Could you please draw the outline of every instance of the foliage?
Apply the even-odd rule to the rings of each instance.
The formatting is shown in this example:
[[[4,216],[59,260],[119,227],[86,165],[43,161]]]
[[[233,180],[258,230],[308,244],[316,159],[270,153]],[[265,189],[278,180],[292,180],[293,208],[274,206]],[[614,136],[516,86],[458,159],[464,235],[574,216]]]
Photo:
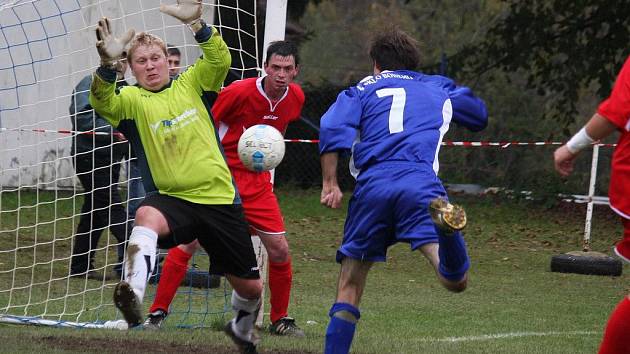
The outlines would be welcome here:
[[[392,25],[392,21],[401,28],[416,36],[413,19],[410,13],[400,6],[399,1],[391,0],[374,1],[348,0],[339,1],[325,0],[318,3],[310,2],[301,21],[311,34],[310,39],[301,46],[302,67],[299,79],[317,86],[325,81],[339,85],[345,85],[355,82],[372,73],[372,64],[367,54],[370,39],[376,31]]]
[[[312,36],[302,45],[301,50],[303,61],[301,79],[315,85],[323,81],[346,85],[372,73],[372,67],[367,54],[370,39],[375,32],[394,25],[406,31],[419,41],[424,64],[423,71],[439,72],[442,57],[455,55],[465,44],[479,40],[483,35],[489,21],[501,8],[499,0],[460,1],[454,0],[414,0],[410,1],[392,0],[345,0],[341,1],[324,0],[309,2],[300,22]]]
[[[450,59],[456,67],[480,74],[492,69],[498,69],[510,72],[522,71],[526,77],[528,87],[536,90],[545,100],[544,118],[558,122],[564,129],[564,134],[569,135],[570,125],[575,122],[582,91],[593,83],[598,84],[597,93],[600,98],[608,95],[615,77],[628,53],[628,38],[630,34],[630,2],[592,0],[578,1],[548,0],[535,1],[503,0],[508,7],[479,43],[471,43]]]

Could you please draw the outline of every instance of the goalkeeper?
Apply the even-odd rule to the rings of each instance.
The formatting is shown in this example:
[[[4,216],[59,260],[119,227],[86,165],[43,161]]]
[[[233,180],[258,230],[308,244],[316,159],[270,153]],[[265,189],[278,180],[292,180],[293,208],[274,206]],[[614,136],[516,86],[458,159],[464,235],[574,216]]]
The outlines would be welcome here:
[[[292,280],[292,267],[282,214],[275,195],[270,172],[255,172],[246,169],[239,159],[237,149],[238,141],[245,129],[258,124],[268,124],[282,132],[286,131],[288,124],[299,119],[305,98],[301,87],[293,81],[299,70],[299,59],[297,47],[293,43],[286,41],[275,41],[268,46],[264,67],[266,76],[259,78],[250,78],[234,82],[220,92],[212,110],[229,166],[242,199],[245,215],[254,233],[259,236],[269,255],[269,282],[271,310],[269,332],[276,335],[303,337],[305,333],[297,325],[294,319],[288,316],[288,310]],[[188,245],[181,245],[170,250],[164,262],[154,302],[150,309],[150,313],[144,324],[145,328],[156,329],[160,328],[179,285],[185,276],[188,263],[199,246],[196,241]]]
[[[448,203],[443,185],[437,175],[439,166],[437,158],[441,142],[452,121],[474,131],[482,130],[487,124],[486,105],[467,88],[456,86],[452,80],[442,76],[426,75],[413,71],[419,65],[419,55],[415,40],[400,30],[393,29],[388,31],[377,31],[369,51],[373,64],[374,75],[366,77],[355,86],[343,91],[321,119],[320,147],[323,181],[321,204],[337,209],[341,204],[342,194],[338,186],[336,170],[339,152],[352,152],[352,171],[357,181],[349,206],[342,244],[337,253],[337,261],[341,263],[336,301],[329,312],[330,319],[325,338],[325,354],[348,353],[360,315],[359,306],[368,273],[373,263],[386,261],[387,248],[398,242],[409,243],[412,250],[420,250],[433,266],[441,283],[450,291],[459,292],[466,289],[469,263],[465,242],[460,231],[466,224],[465,213],[460,207]]]
[[[157,243],[162,248],[170,248],[182,243],[190,243],[194,234],[211,258],[211,273],[224,274],[234,289],[231,302],[236,316],[226,324],[225,331],[244,353],[255,353],[258,340],[254,326],[260,303],[262,287],[255,256],[239,197],[225,160],[204,97],[206,91],[219,91],[231,63],[229,50],[215,28],[208,27],[201,18],[202,9],[201,0],[179,0],[177,5],[161,5],[160,10],[188,24],[193,31],[203,53],[194,65],[175,80],[169,78],[166,46],[160,38],[146,33],[135,35],[132,29],[120,38],[115,38],[111,32],[109,19],[100,20],[97,27],[97,48],[102,64],[97,70],[90,90],[90,102],[94,109],[127,137],[135,150],[147,196],[136,213],[135,225],[128,243],[124,280],[117,284],[114,291],[114,302],[131,328],[140,325],[143,319],[141,306],[149,275],[155,264]],[[115,71],[112,65],[123,53],[130,41],[127,60],[139,85],[125,87],[117,94],[115,90]]]

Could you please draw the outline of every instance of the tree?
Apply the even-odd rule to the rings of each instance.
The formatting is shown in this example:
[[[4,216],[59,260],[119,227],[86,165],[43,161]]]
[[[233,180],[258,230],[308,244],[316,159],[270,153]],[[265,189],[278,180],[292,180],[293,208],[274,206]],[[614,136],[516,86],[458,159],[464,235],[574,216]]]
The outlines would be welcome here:
[[[302,80],[317,84],[324,81],[345,85],[372,73],[372,66],[367,55],[370,39],[376,31],[395,25],[404,30],[417,39],[420,45],[423,68],[431,72],[439,72],[439,63],[442,55],[455,54],[467,44],[483,36],[488,20],[501,9],[499,0],[480,0],[472,1],[450,0],[323,0],[312,1],[308,4],[300,22],[310,35],[300,48],[304,64],[300,76]],[[432,63],[437,63],[438,67],[434,68]]]
[[[498,69],[513,72],[521,70],[525,72],[528,87],[535,89],[545,100],[544,117],[560,123],[568,136],[568,127],[576,121],[581,93],[593,83],[597,84],[597,95],[601,98],[609,94],[615,77],[629,52],[630,16],[630,2],[594,0],[571,1],[559,0],[533,1],[503,0],[507,5],[505,12],[488,31],[481,43],[472,43],[450,58],[455,70],[461,70],[478,76],[492,69]]]
[[[403,29],[413,32],[413,24],[410,14],[402,10],[397,0],[368,1],[362,0],[324,0],[317,3],[311,2],[307,7],[301,21],[303,25],[311,35],[307,41],[301,46],[302,67],[300,75],[300,80],[316,85],[326,81],[343,86],[356,81],[372,73],[372,64],[367,55],[369,41],[375,31],[392,24],[392,19],[396,19],[396,23]]]

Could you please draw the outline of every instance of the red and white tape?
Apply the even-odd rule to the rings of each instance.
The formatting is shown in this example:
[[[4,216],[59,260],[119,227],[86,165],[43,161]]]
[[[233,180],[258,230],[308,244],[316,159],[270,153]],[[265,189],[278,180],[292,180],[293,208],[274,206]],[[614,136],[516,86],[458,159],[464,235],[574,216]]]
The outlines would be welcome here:
[[[443,141],[440,145],[445,146],[480,147],[496,147],[505,148],[517,146],[545,146],[554,145],[559,146],[565,144],[564,142],[549,141],[535,142],[507,141],[492,142],[486,141],[476,141],[472,142],[468,141]],[[85,132],[81,131],[65,130],[35,129],[13,128],[0,128],[0,132],[7,131],[32,132],[43,133],[50,133],[74,135],[86,134],[87,135],[110,135],[110,133],[104,132],[95,132],[91,131]],[[319,139],[285,139],[285,142],[290,143],[319,143]],[[605,144],[599,143],[598,146],[603,147],[616,147],[617,144]],[[121,138],[125,137],[120,133],[115,133],[115,135]]]
[[[107,132],[83,131],[63,130],[39,129],[12,128],[0,128],[0,132],[7,131],[27,132],[46,133],[62,134],[71,135],[97,135],[101,136],[105,135],[112,135]],[[113,135],[115,136],[119,138],[126,139],[122,133],[114,133]]]

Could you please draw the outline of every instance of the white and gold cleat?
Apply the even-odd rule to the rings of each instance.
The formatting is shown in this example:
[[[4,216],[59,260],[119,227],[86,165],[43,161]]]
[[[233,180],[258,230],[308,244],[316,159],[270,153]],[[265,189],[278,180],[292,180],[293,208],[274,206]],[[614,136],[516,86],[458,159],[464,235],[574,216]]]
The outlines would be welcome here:
[[[457,231],[460,231],[465,228],[467,221],[466,213],[461,206],[449,203],[448,201],[440,197],[431,200],[429,207],[429,211],[432,219],[438,228],[447,233],[450,234]]]

